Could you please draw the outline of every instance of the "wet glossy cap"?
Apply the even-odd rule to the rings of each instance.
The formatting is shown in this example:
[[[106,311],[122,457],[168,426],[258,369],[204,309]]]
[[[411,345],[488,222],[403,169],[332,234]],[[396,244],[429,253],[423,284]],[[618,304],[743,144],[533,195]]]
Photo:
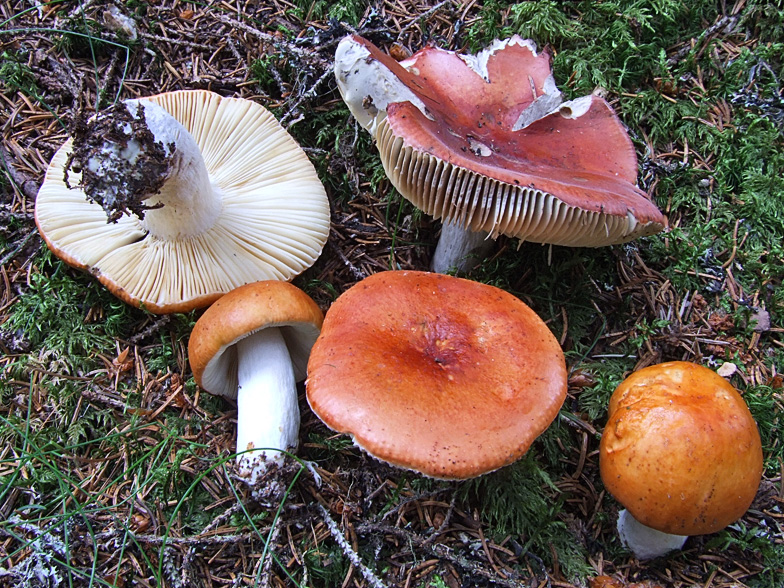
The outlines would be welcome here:
[[[610,401],[608,421],[600,445],[600,473],[606,489],[641,523],[662,532],[680,535],[692,535],[716,532],[741,517],[754,499],[761,479],[763,462],[760,436],[755,422],[741,395],[723,378],[707,368],[690,362],[668,362],[644,368],[632,374],[615,390]]]

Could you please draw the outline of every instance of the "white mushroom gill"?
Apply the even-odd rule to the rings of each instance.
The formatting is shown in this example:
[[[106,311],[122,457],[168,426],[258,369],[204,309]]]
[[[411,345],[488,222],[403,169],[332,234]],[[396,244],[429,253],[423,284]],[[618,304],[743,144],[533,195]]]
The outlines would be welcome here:
[[[320,254],[329,233],[329,204],[325,189],[307,155],[267,109],[257,102],[201,90],[183,90],[145,97],[129,109],[124,102],[99,113],[96,123],[106,122],[110,132],[90,133],[91,120],[75,127],[74,137],[66,141],[53,157],[35,203],[35,222],[50,249],[69,264],[90,272],[122,300],[156,313],[182,312],[210,304],[221,295],[244,284],[262,280],[289,280],[311,266]],[[88,173],[102,158],[105,145],[112,144],[120,159],[104,173]]]
[[[279,328],[271,327],[256,332],[240,340],[237,344],[238,373],[237,458],[240,475],[253,486],[271,463],[280,462],[283,458],[283,452],[297,447],[300,418],[295,379],[290,354]]]

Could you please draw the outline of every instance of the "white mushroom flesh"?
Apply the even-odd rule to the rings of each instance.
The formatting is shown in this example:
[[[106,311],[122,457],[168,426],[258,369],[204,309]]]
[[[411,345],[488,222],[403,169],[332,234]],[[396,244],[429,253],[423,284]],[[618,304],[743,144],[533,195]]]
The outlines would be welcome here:
[[[163,205],[148,211],[140,224],[153,236],[168,240],[180,239],[202,234],[213,226],[222,209],[221,195],[211,182],[205,163],[198,145],[193,137],[180,122],[159,105],[146,101],[128,100],[126,104],[129,111],[134,114],[140,104],[143,109],[146,123],[156,140],[165,146],[174,145],[174,159],[168,178],[159,194],[152,194],[145,199],[149,206]]]
[[[345,37],[338,45],[335,58],[335,73],[339,90],[350,111],[357,121],[375,137],[378,122],[386,117],[387,104],[399,102],[409,102],[418,108],[422,113],[426,114],[425,105],[400,79],[384,65],[372,58],[368,49],[351,37]]]

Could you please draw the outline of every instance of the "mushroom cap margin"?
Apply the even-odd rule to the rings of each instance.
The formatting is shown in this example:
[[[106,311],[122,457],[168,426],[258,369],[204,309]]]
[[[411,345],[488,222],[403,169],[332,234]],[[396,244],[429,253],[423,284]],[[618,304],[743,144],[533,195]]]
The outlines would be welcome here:
[[[351,434],[356,444],[371,455],[386,462],[436,478],[453,479],[471,478],[499,468],[520,458],[557,415],[566,396],[567,380],[564,356],[558,342],[540,318],[518,298],[493,286],[445,275],[412,271],[388,271],[370,276],[340,295],[327,312],[322,332],[311,353],[306,384],[307,399],[314,413],[332,430]]]

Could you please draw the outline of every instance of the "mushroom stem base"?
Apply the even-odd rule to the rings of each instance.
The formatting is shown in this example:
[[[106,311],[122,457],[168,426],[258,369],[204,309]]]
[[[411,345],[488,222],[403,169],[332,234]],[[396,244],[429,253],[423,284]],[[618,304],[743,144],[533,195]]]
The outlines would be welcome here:
[[[474,232],[456,223],[444,221],[442,227],[441,235],[436,248],[431,264],[432,271],[439,273],[445,273],[452,271],[459,273],[468,272],[479,264],[496,242],[484,231]]]
[[[682,548],[688,536],[676,535],[662,532],[651,528],[637,521],[627,510],[623,509],[619,514],[617,525],[618,532],[623,544],[631,550],[639,560],[648,560],[663,556],[671,551],[678,550]]]
[[[295,378],[290,356],[284,339],[278,328],[272,327],[254,333],[237,343],[238,365],[238,393],[237,400],[238,410],[237,445],[239,473],[253,486],[270,464],[282,461],[284,451],[297,447],[300,419]],[[259,450],[250,452],[246,450],[255,448]]]

